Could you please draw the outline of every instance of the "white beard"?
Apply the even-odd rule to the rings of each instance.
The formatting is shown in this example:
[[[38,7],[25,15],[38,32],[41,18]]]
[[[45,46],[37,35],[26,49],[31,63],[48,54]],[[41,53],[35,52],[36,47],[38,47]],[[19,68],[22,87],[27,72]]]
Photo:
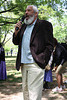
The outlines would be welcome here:
[[[31,15],[27,21],[25,17],[24,22],[24,23],[28,25],[32,23],[34,19],[35,16],[33,14],[32,18]]]

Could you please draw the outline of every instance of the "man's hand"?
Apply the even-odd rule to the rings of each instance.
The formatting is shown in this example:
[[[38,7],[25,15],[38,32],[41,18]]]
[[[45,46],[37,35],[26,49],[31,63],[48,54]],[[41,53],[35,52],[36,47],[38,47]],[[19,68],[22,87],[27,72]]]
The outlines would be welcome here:
[[[17,34],[21,28],[22,24],[22,21],[18,21],[20,22],[16,23],[15,28],[15,35],[17,35]],[[18,26],[18,30],[16,29]]]
[[[47,71],[51,69],[51,68],[48,63],[45,68],[46,71],[47,69]]]

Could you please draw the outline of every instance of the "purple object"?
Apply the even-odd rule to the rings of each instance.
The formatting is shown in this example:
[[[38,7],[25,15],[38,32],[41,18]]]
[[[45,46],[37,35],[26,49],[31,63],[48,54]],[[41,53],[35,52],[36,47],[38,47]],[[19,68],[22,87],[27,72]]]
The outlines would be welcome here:
[[[50,69],[49,71],[45,71],[44,77],[44,81],[48,82],[52,82],[53,81],[52,76],[52,70]]]
[[[5,61],[1,61],[0,64],[0,80],[5,80],[7,77],[6,70],[6,66]]]

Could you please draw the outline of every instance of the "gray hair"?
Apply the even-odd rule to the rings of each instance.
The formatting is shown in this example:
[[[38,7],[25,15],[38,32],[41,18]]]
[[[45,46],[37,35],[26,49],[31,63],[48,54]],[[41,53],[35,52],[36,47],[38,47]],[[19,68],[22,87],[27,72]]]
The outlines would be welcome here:
[[[28,5],[27,7],[31,6],[33,8],[34,12],[37,12],[38,14],[38,8],[34,5]]]

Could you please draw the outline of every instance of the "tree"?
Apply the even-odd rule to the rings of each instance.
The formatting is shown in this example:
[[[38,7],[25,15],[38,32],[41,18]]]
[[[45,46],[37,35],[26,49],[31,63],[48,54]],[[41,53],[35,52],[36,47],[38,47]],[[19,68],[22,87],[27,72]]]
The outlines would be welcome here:
[[[49,12],[51,9],[51,12],[56,11],[54,15],[52,15],[58,18],[61,18],[63,13],[62,7],[63,8],[65,4],[66,6],[66,1],[64,0],[0,0],[0,42],[4,41],[2,42],[4,43],[6,39],[4,38],[6,38],[8,33],[12,32],[14,24],[19,20],[21,19],[21,18],[24,14],[26,6],[32,4],[38,6],[39,10],[40,8],[39,8],[41,5],[45,7],[44,5],[47,5],[48,9]],[[41,14],[39,14],[39,16],[42,20],[42,18],[44,19],[43,13],[42,13],[42,17]],[[48,15],[50,16],[45,16],[45,19],[48,19],[51,15],[52,13]],[[43,12],[44,10],[44,7],[43,10],[41,9],[40,12]]]
[[[61,19],[58,24],[58,21],[55,17],[53,24],[54,22],[54,35],[57,39],[59,42],[63,42],[67,43],[67,24],[66,26],[67,22],[67,19],[66,21],[67,17],[67,16],[63,16],[62,21]]]
[[[50,7],[46,6],[48,5],[45,6],[41,5],[41,7],[40,5],[38,9],[39,11],[39,18],[41,19],[48,20],[52,18],[50,17],[54,17],[56,13],[56,11],[55,11]]]

